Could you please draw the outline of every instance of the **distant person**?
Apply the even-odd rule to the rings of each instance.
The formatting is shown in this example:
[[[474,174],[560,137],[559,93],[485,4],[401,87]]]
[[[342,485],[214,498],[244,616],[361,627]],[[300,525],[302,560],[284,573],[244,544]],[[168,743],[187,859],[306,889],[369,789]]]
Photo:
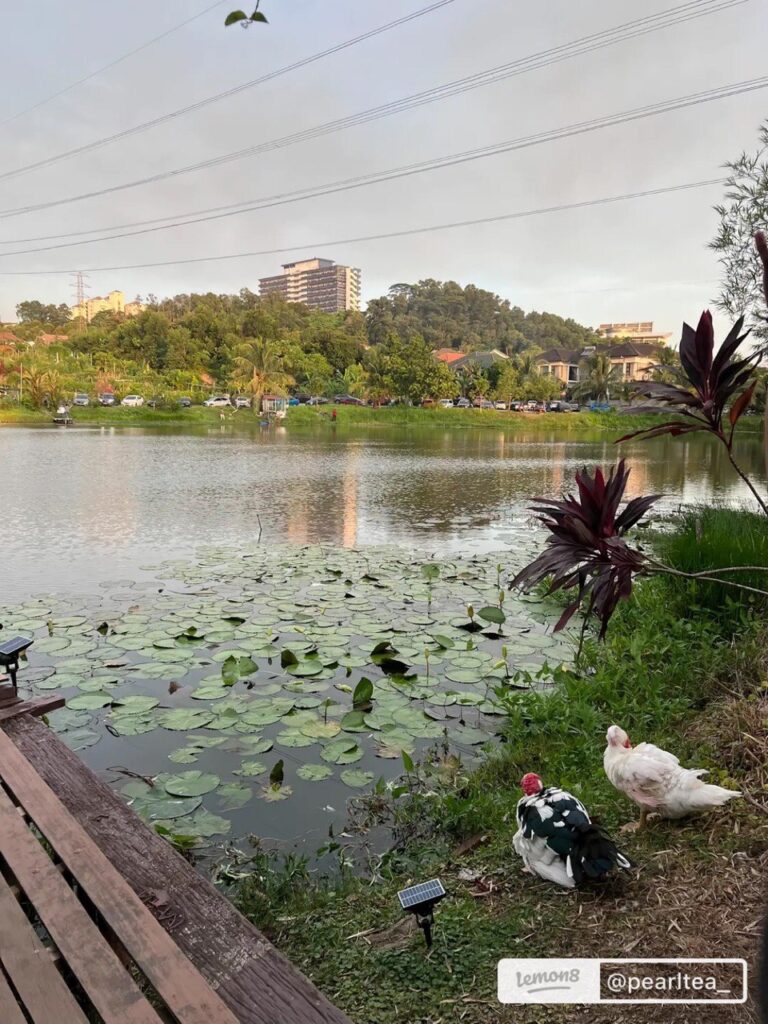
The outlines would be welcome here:
[[[331,421],[335,423],[337,419],[337,410],[335,408],[332,410],[331,417]]]

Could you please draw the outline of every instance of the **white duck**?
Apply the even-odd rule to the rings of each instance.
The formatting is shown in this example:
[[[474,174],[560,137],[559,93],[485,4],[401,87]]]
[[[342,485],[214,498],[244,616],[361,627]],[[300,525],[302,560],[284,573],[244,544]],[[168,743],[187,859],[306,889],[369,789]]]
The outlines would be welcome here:
[[[649,812],[655,812],[665,818],[675,819],[710,810],[722,805],[742,793],[702,782],[700,776],[707,774],[707,769],[685,769],[674,755],[652,744],[643,742],[633,747],[626,732],[617,725],[611,725],[607,731],[607,745],[604,755],[604,769],[613,786],[623,792],[641,808],[640,821],[636,827],[643,827]]]

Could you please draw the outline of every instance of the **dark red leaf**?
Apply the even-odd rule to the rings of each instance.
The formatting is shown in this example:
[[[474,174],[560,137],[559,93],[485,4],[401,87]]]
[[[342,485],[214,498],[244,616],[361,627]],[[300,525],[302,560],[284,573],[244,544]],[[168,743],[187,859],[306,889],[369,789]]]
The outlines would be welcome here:
[[[750,385],[736,400],[731,407],[729,413],[729,420],[732,426],[735,426],[738,420],[748,407],[751,400],[756,384],[754,380]]]

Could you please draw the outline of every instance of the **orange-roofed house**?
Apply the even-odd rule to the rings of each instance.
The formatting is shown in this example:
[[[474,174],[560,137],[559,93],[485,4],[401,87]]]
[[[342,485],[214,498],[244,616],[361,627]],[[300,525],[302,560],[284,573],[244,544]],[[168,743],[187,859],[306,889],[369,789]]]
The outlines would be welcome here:
[[[433,355],[440,361],[448,365],[451,365],[465,358],[466,353],[452,349],[438,349],[433,352]]]

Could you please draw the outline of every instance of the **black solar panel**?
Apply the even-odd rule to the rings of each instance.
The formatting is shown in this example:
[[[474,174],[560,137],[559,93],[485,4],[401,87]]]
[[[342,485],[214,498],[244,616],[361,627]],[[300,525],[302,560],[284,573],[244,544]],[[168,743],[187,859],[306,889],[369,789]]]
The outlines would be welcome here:
[[[16,636],[0,644],[0,655],[11,656],[24,651],[34,642],[30,639],[19,636]]]
[[[398,898],[403,909],[406,910],[423,903],[430,902],[435,902],[446,895],[445,889],[439,879],[433,879],[433,880],[413,886],[398,892]]]

